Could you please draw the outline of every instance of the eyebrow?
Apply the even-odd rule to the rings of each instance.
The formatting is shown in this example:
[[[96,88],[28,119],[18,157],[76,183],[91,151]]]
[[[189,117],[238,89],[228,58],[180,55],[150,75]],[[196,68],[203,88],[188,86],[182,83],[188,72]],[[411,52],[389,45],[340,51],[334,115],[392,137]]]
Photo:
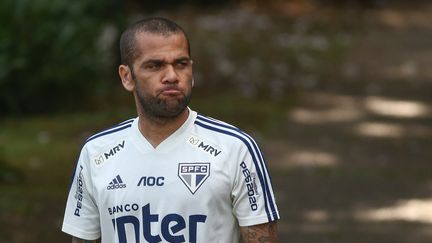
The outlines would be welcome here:
[[[150,63],[163,63],[167,62],[163,59],[150,59],[143,61],[141,65],[144,65]],[[175,58],[173,61],[173,63],[181,61],[190,60],[191,60],[191,58],[186,56],[182,56],[184,57]]]

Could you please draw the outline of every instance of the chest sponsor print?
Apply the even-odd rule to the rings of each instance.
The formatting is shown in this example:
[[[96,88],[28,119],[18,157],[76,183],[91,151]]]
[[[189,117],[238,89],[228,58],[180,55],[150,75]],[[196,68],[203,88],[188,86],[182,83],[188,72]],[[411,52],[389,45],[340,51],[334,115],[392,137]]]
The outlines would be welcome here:
[[[125,140],[123,140],[123,141],[110,149],[110,150],[103,153],[94,158],[94,161],[96,165],[100,165],[104,162],[111,158],[123,149],[125,148]]]
[[[215,157],[216,157],[221,154],[222,150],[214,145],[211,144],[204,141],[198,137],[194,135],[190,135],[188,139],[188,143],[194,147],[199,149]]]
[[[178,170],[178,175],[179,177],[193,195],[195,192],[200,188],[210,175],[210,163],[179,163]]]

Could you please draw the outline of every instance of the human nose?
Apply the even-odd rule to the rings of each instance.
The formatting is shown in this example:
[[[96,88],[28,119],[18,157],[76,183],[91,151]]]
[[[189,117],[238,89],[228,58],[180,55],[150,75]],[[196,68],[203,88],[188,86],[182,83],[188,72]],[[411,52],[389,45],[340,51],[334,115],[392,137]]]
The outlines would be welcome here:
[[[173,65],[171,64],[167,64],[165,69],[164,76],[162,82],[166,83],[167,82],[171,83],[174,82],[178,82],[178,75]]]

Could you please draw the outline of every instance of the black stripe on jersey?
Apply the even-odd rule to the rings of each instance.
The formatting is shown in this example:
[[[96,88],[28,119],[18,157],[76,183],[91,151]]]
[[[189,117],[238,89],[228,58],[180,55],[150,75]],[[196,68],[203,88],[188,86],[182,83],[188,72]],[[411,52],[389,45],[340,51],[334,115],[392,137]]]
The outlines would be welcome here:
[[[116,125],[112,127],[111,128],[123,125],[129,123],[133,122],[135,119],[136,118],[132,118],[132,119],[127,120]]]
[[[265,207],[269,222],[280,218],[279,216],[274,203],[272,193],[269,187],[269,184],[271,187],[271,179],[268,173],[268,169],[266,165],[265,161],[258,147],[253,138],[239,129],[235,127],[219,121],[199,115],[198,115],[195,124],[207,129],[228,135],[235,137],[241,140],[247,147],[251,155],[256,168],[257,172],[263,191]]]
[[[103,131],[96,134],[87,139],[85,143],[89,142],[90,141],[99,137],[107,135],[124,129],[127,128],[131,127],[132,123],[135,120],[133,119],[126,121],[119,124]]]
[[[105,135],[117,132],[127,128],[131,127],[132,123],[134,120],[135,119],[131,119],[126,121],[125,121],[114,126],[96,134],[88,138],[84,143],[81,148],[82,151],[82,149],[86,143],[92,140]],[[79,158],[75,164],[72,174],[69,185],[69,191],[70,191],[76,174],[76,170],[78,166],[78,164]]]

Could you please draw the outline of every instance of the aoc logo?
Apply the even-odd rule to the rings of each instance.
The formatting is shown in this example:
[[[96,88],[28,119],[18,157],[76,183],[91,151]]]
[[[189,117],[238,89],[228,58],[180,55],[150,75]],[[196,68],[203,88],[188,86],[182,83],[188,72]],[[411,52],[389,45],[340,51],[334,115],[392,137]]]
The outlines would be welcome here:
[[[188,141],[191,145],[208,153],[216,157],[222,152],[222,150],[217,148],[213,145],[207,143],[203,141],[199,138],[197,136],[191,135],[188,139]]]
[[[205,181],[210,175],[210,163],[180,163],[178,169],[178,176],[187,187],[192,194],[194,194],[202,185]]]
[[[99,156],[94,159],[95,164],[98,165],[102,164],[103,162],[107,160],[111,157],[115,155],[115,154],[119,152],[124,148],[125,144],[125,140],[123,140],[123,141],[114,147],[109,150],[109,151],[99,155]]]

